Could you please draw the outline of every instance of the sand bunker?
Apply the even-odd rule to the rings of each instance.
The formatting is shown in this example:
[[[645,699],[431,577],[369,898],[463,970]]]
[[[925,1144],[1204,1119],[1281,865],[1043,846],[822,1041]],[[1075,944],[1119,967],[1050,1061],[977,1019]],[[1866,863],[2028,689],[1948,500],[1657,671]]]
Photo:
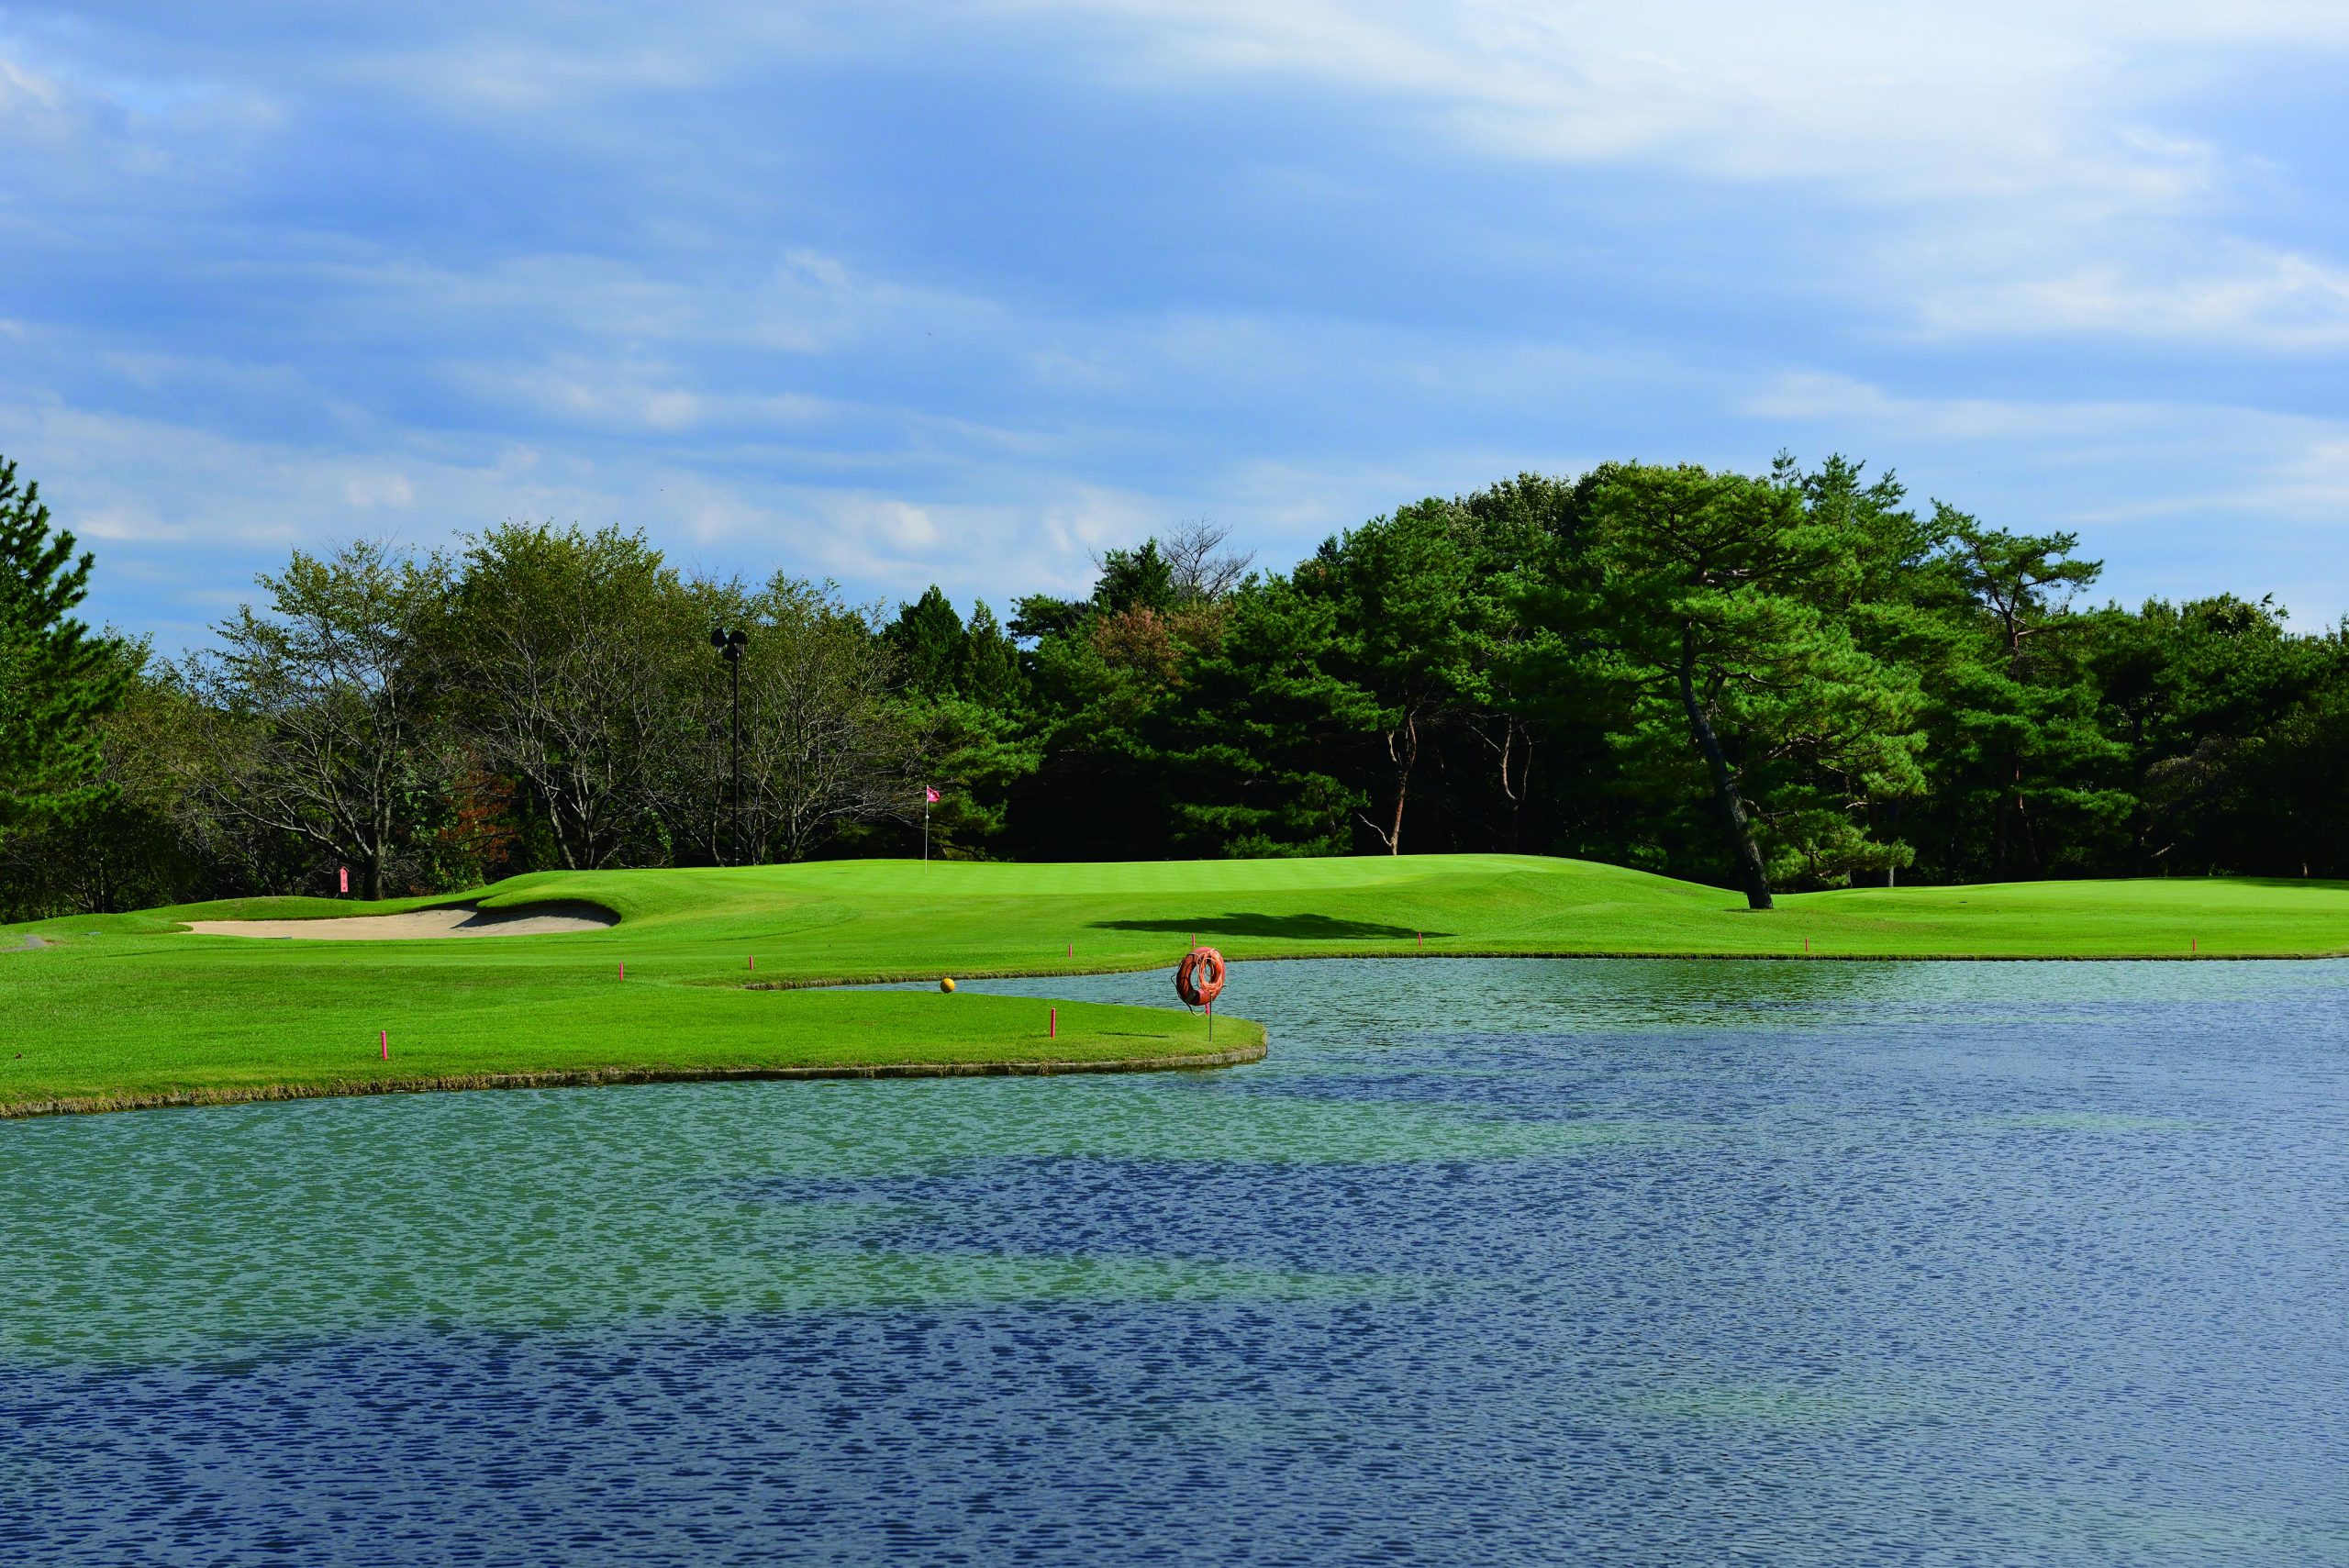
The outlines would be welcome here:
[[[290,920],[188,921],[188,929],[197,933],[257,938],[331,940],[406,940],[553,934],[601,930],[618,924],[618,917],[599,906],[565,900],[495,909],[456,906],[388,916],[344,917]]]

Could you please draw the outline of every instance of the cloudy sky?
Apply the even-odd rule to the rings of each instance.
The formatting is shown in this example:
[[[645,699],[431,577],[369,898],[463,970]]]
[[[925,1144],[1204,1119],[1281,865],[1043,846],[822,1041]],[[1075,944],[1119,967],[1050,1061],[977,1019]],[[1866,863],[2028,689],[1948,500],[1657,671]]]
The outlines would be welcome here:
[[[183,646],[291,549],[363,535],[425,546],[511,517],[640,527],[689,568],[833,576],[859,599],[899,598],[940,580],[961,600],[1085,584],[1091,552],[1191,518],[1226,524],[1272,564],[1401,501],[1620,456],[1759,468],[1777,450],[1849,453],[2003,527],[2077,531],[2118,597],[2272,592],[2310,629],[2349,610],[2349,6],[2339,0],[1973,0],[1962,5],[1077,0],[667,5],[0,4],[0,442],[100,558],[95,613]]]

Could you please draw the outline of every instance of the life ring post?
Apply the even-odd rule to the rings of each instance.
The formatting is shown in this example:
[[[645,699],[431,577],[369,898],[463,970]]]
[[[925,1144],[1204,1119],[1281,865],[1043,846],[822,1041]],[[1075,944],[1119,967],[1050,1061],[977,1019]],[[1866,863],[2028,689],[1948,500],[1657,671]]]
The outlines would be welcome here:
[[[1187,1006],[1207,1008],[1209,1039],[1213,1032],[1213,1003],[1226,984],[1228,971],[1226,962],[1217,949],[1198,947],[1186,953],[1177,969],[1174,983],[1178,995]]]

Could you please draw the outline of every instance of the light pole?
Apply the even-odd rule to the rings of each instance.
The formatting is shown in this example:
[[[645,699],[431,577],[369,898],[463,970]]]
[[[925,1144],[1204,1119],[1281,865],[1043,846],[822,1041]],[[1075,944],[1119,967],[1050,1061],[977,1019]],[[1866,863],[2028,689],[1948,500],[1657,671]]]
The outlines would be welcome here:
[[[740,761],[741,731],[740,707],[740,672],[742,651],[747,643],[747,632],[739,626],[729,631],[722,627],[713,628],[709,641],[730,669],[732,725],[731,732],[732,808],[729,845],[735,864],[741,862],[741,782]]]

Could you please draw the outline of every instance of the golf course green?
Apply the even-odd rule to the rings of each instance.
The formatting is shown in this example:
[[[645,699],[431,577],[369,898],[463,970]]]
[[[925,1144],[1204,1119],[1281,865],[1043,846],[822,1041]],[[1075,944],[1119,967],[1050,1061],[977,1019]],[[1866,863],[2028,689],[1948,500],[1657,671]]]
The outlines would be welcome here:
[[[1242,1018],[1169,1011],[1061,1003],[1054,1035],[1045,1003],[996,995],[807,989],[843,982],[1172,968],[1194,937],[1237,959],[1372,954],[1671,955],[1783,959],[2309,957],[2349,953],[2349,883],[2199,878],[1835,891],[1782,897],[1776,911],[1750,913],[1737,893],[1589,862],[1504,855],[1081,864],[845,862],[751,868],[531,873],[467,895],[384,901],[263,898],[0,927],[0,1115],[395,1090],[702,1077],[1080,1071],[1224,1064],[1262,1055],[1264,1031]],[[602,929],[455,940],[309,940],[190,933],[185,922],[393,915],[462,903],[502,911],[561,903],[597,906],[618,918]],[[1241,984],[1226,1003],[1245,1013]]]

